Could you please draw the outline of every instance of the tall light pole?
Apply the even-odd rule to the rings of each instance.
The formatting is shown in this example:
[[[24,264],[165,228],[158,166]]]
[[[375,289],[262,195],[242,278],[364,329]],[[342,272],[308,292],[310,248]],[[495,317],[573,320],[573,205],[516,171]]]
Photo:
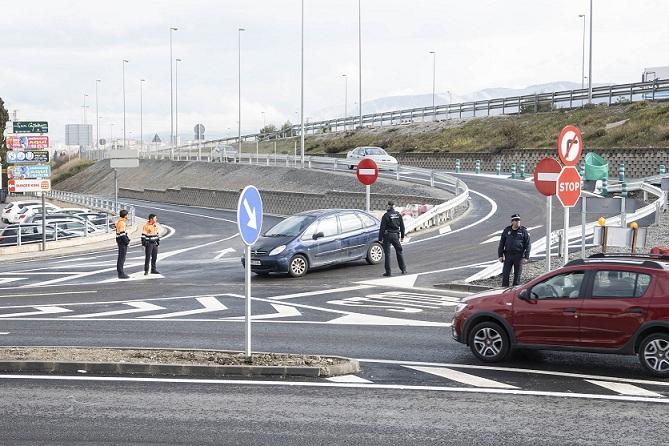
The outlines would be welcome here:
[[[125,67],[128,62],[128,60],[123,59],[122,68],[123,66],[123,147],[125,150],[126,146],[126,105],[125,82]]]
[[[241,161],[242,146],[241,135],[241,33],[246,30],[243,28],[238,28],[238,153]]]
[[[114,123],[110,123],[110,143],[112,150],[114,145],[113,142],[113,131]]]
[[[173,159],[174,155],[174,118],[173,101],[174,97],[173,86],[173,67],[172,44],[172,37],[173,31],[177,31],[179,29],[175,27],[170,27],[169,31],[170,53],[170,119],[171,117],[170,126],[170,159]]]
[[[436,75],[436,52],[434,51],[429,51],[429,53],[433,55],[433,72],[432,93],[432,99],[433,115],[436,121],[435,97]]]
[[[143,151],[143,85],[145,81],[145,79],[140,79],[140,151]]]
[[[88,94],[84,93],[83,96],[83,107],[82,105],[83,113],[83,124],[85,125],[87,120],[86,111],[87,106],[86,105],[86,99],[88,96]]]
[[[301,157],[301,167],[304,168],[304,146],[305,136],[304,113],[304,0],[302,0],[301,3],[301,76],[301,108],[300,112],[301,126],[301,135],[300,139]]]
[[[263,130],[266,127],[265,112],[266,111],[261,111],[262,116],[263,120]]]
[[[101,80],[100,79],[96,79],[95,89],[96,103],[96,138],[95,147],[99,150],[100,129],[99,120],[100,119],[99,114],[98,93],[98,87],[101,82]]]
[[[175,70],[174,68],[175,74],[175,130],[175,144],[177,147],[179,143],[178,126],[178,70],[179,62],[182,62],[182,59],[178,58],[175,61]]]
[[[359,106],[359,126],[361,129],[363,125],[362,104],[362,71],[361,64],[362,66],[361,35],[361,0],[358,0],[359,12],[359,102],[358,100]]]
[[[585,59],[585,47],[586,25],[586,18],[585,20],[586,15],[580,13],[578,17],[583,19],[583,23],[582,46],[582,64],[581,85],[581,89],[584,89],[585,73],[584,75]]]
[[[590,21],[589,30],[589,64],[588,85],[588,103],[591,104],[592,102],[592,41],[593,9],[593,0],[590,0],[590,8],[589,23]]]
[[[344,111],[344,130],[346,130],[347,107],[347,81],[348,77],[347,74],[342,74],[342,76],[345,80],[345,92]]]

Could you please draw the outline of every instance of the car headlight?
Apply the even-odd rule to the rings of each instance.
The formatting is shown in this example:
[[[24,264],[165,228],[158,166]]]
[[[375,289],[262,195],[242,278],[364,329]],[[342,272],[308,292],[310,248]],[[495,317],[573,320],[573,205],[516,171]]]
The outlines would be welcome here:
[[[285,245],[281,245],[277,247],[270,251],[269,256],[274,256],[279,254],[283,252],[286,248],[286,246]]]
[[[457,314],[463,311],[467,306],[467,304],[465,303],[460,303],[456,306],[455,311],[456,315]]]

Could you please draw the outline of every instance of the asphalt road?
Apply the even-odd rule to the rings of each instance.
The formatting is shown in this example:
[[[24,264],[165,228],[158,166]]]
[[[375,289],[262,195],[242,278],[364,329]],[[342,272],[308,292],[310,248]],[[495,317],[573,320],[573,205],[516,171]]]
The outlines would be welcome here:
[[[245,381],[122,380],[100,377],[38,379],[0,375],[4,404],[0,443],[71,443],[295,444],[299,443],[444,444],[653,444],[660,442],[669,394],[669,382],[648,378],[633,357],[544,352],[519,352],[503,363],[491,368],[475,361],[468,348],[450,339],[452,311],[463,295],[434,289],[432,284],[467,277],[496,259],[496,239],[512,213],[520,212],[533,237],[543,237],[543,199],[529,182],[463,176],[473,193],[469,212],[450,225],[450,232],[415,235],[405,247],[410,275],[382,279],[383,265],[370,266],[362,262],[316,271],[299,280],[279,276],[253,278],[253,350],[342,355],[361,360],[362,373],[337,380]],[[0,345],[39,345],[243,349],[243,271],[238,257],[242,249],[233,212],[164,204],[136,202],[138,215],[155,212],[171,232],[160,245],[159,276],[144,276],[141,247],[131,246],[126,265],[134,279],[120,282],[115,277],[115,250],[20,262],[4,262],[0,279]],[[279,220],[267,216],[265,227]]]

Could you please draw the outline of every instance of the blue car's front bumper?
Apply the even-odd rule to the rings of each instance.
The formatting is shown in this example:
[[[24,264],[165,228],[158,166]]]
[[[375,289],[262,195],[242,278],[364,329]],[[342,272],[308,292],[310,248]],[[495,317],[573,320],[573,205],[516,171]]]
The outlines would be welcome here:
[[[279,255],[277,256],[269,256],[251,257],[251,270],[254,272],[265,273],[274,272],[287,273],[289,265],[289,258],[284,256]],[[242,256],[241,261],[243,266],[245,267],[245,258]]]

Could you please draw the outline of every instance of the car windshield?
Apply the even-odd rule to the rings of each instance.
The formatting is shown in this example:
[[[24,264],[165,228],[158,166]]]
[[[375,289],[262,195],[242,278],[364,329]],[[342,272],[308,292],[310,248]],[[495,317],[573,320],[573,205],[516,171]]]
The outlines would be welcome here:
[[[387,154],[384,149],[378,148],[367,148],[365,152],[367,156],[368,155],[387,155]]]
[[[290,236],[294,237],[300,234],[312,223],[316,220],[316,217],[308,215],[299,215],[295,216],[289,217],[273,227],[265,233],[265,236],[270,237]]]

